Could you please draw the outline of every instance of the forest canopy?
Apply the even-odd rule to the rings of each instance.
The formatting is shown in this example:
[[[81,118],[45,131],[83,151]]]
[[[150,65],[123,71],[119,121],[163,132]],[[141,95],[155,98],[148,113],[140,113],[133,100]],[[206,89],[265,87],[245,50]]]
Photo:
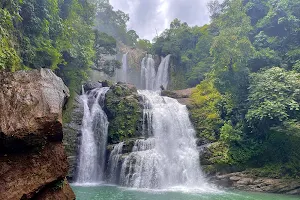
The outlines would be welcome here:
[[[212,146],[213,154],[219,158],[212,162],[219,165],[237,166],[241,168],[259,168],[269,176],[294,176],[299,177],[300,153],[298,146],[300,139],[300,114],[299,110],[300,102],[300,76],[299,72],[300,54],[300,0],[286,0],[226,0],[221,3],[216,0],[209,2],[209,9],[211,13],[211,24],[200,27],[196,26],[191,27],[177,18],[170,24],[170,28],[165,30],[162,34],[155,38],[152,48],[153,53],[163,55],[172,54],[171,83],[171,89],[182,89],[188,87],[195,87],[192,97],[191,116],[200,138],[204,138],[216,143]]]

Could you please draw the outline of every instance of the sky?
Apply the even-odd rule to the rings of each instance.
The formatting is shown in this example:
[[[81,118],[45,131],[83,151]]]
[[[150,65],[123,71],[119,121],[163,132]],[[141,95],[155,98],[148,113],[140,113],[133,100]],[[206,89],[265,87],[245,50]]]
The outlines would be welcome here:
[[[162,32],[167,28],[169,28],[170,23],[176,18],[180,19],[183,22],[187,22],[191,26],[197,25],[201,26],[205,24],[209,23],[209,15],[208,11],[207,4],[210,0],[109,0],[115,10],[121,10],[126,13],[130,15],[130,20],[127,25],[128,25],[128,29],[132,29],[135,30],[141,39],[147,39],[151,41],[158,33],[158,35]]]

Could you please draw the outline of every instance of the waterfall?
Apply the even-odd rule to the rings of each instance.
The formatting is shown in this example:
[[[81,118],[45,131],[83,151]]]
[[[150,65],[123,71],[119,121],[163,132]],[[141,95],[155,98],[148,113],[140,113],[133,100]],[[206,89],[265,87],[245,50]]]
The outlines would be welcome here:
[[[141,80],[142,84],[141,84],[144,89],[150,90],[154,89],[156,75],[155,68],[155,63],[153,57],[152,59],[152,54],[151,56],[150,54],[143,58],[141,65]]]
[[[141,67],[141,77],[142,87],[147,90],[137,91],[143,100],[142,131],[138,139],[125,141],[115,144],[105,164],[106,149],[108,133],[108,124],[107,117],[101,107],[104,101],[105,95],[109,88],[99,88],[84,92],[81,96],[84,106],[84,116],[82,122],[82,133],[79,160],[77,183],[98,183],[103,180],[104,167],[107,173],[105,178],[110,183],[129,187],[142,188],[166,189],[178,187],[201,188],[209,188],[202,172],[200,168],[199,153],[196,144],[195,131],[190,121],[187,108],[176,100],[168,97],[162,97],[159,90],[162,85],[166,89],[168,85],[168,75],[170,56],[163,57],[156,73],[155,63],[152,55],[148,55],[142,60]],[[127,54],[123,54],[123,82],[127,82]]]
[[[110,154],[109,160],[108,163],[108,179],[109,183],[116,184],[118,183],[118,170],[120,163],[121,160],[120,159],[122,155],[123,148],[124,142],[123,142],[116,144]]]
[[[107,86],[102,88],[97,88],[90,91],[84,92],[80,97],[83,103],[84,107],[84,115],[82,121],[81,134],[82,132],[81,141],[79,156],[79,161],[77,179],[76,184],[90,184],[99,183],[103,179],[103,175],[105,163],[105,156],[107,139],[108,127],[108,122],[107,117],[104,111],[102,110],[101,105],[103,105],[106,92],[110,89]]]
[[[148,182],[147,181],[152,178],[151,176],[153,173],[154,168],[150,166],[155,165],[155,160],[153,159],[155,142],[154,138],[150,138],[146,139],[141,139],[136,141],[133,148],[131,153],[126,157],[122,165],[120,180],[121,185],[129,187],[142,188],[154,188],[156,183]],[[147,177],[145,181],[142,177]]]
[[[167,97],[160,96],[158,92],[152,91],[139,91],[140,95],[144,96],[148,105],[146,106],[152,116],[151,120],[148,120],[148,125],[152,130],[153,136],[147,139],[141,140],[137,140],[132,151],[123,162],[120,178],[120,183],[124,186],[143,188],[168,188],[178,186],[192,187],[204,185],[206,182],[200,169],[199,153],[196,147],[195,132],[189,118],[186,106],[179,104],[177,100]]]
[[[128,79],[127,81],[128,70],[128,66],[127,57],[128,53],[124,54],[123,53],[122,62],[122,76],[121,81],[125,83],[127,83]]]
[[[151,105],[149,100],[144,96],[142,96],[144,104],[143,112],[142,129],[142,136],[147,137],[152,136],[152,128],[151,126],[152,122],[152,118]]]
[[[168,85],[168,71],[170,58],[170,54],[164,58],[162,56],[160,65],[159,65],[157,73],[156,74],[155,66],[155,62],[152,56],[150,54],[143,58],[141,65],[141,85],[143,89],[150,90],[159,90],[162,85],[165,89],[166,89]]]
[[[164,58],[162,58],[162,60],[159,66],[157,73],[155,85],[155,89],[159,89],[162,85],[164,88],[165,89],[167,89],[168,83],[168,78],[169,80],[168,73],[169,64],[170,56],[172,55],[169,55]]]

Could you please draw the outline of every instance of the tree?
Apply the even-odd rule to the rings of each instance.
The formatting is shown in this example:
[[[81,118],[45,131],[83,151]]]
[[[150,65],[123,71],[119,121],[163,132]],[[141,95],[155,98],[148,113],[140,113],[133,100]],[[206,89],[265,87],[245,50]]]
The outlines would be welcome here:
[[[130,30],[127,32],[129,43],[130,41],[130,44],[135,46],[137,43],[137,39],[138,41],[139,37],[135,31],[134,30]]]
[[[2,5],[0,9],[0,70],[14,71],[20,69],[21,67],[20,58],[16,50],[17,49],[17,45],[13,42],[16,38],[14,36],[14,27],[13,25],[14,21],[14,17],[19,17],[18,12],[10,12],[8,8],[3,9]]]
[[[127,26],[126,24],[129,20],[129,15],[119,10],[115,11],[113,10],[113,6],[110,5],[109,2],[105,1],[99,2],[98,0],[97,4],[95,22],[95,27],[98,31],[106,33],[111,36],[112,36],[116,39],[123,42],[123,43],[128,45],[132,45],[132,43],[131,39],[134,39],[135,36],[132,31],[128,33],[133,35],[130,36],[128,35],[127,30]]]
[[[275,125],[280,125],[286,120],[298,118],[297,114],[300,108],[300,74],[293,71],[287,71],[281,68],[277,67],[272,68],[268,69],[261,72],[252,74],[251,76],[249,100],[250,107],[246,116],[248,122],[257,128],[265,133],[269,130],[269,128]]]
[[[223,122],[220,116],[220,112],[218,110],[218,104],[221,102],[222,98],[221,94],[217,90],[214,86],[214,81],[211,79],[206,79],[199,84],[193,91],[191,96],[192,104],[190,108],[191,114],[191,118],[197,131],[199,135],[209,140],[214,141],[219,138],[219,130]]]
[[[217,27],[219,31],[219,35],[215,37],[211,49],[211,53],[214,58],[214,61],[216,69],[222,69],[226,68],[231,71],[240,67],[246,67],[248,57],[252,56],[254,52],[254,49],[248,37],[248,35],[252,28],[250,22],[250,18],[246,14],[243,4],[242,0],[232,0],[223,8],[222,12],[213,22]]]
[[[137,42],[137,47],[145,51],[150,52],[151,50],[152,45],[150,41],[145,39],[139,39]]]

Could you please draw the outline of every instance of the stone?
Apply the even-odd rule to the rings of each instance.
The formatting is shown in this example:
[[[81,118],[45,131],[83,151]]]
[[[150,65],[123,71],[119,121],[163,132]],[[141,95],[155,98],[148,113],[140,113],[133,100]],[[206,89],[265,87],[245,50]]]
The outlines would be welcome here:
[[[15,155],[16,154],[9,154],[0,158],[0,199],[13,200],[22,198],[27,199],[31,198],[42,188],[58,179],[63,179],[67,175],[68,169],[67,157],[66,157],[62,143],[50,143],[45,146],[41,150],[33,152]]]
[[[38,195],[33,198],[33,200],[75,200],[75,195],[71,188],[66,179],[63,180],[58,182],[53,183],[51,187],[47,187],[41,190],[41,191]]]
[[[98,82],[89,82],[85,84],[84,85],[83,87],[85,92],[86,91],[92,90],[97,88],[101,88],[102,87],[102,83]]]
[[[8,151],[10,150],[14,151],[18,149],[9,149],[9,147],[26,146],[35,146],[42,143],[45,140],[60,141],[62,138],[62,109],[69,95],[69,91],[63,82],[61,78],[57,77],[50,69],[38,69],[40,70],[24,71],[19,71],[14,73],[6,72],[0,72],[0,114],[0,152]]]
[[[298,180],[275,179],[274,178],[262,177],[253,176],[253,175],[245,171],[241,172],[238,172],[226,174],[211,176],[210,178],[212,182],[221,186],[226,187],[233,189],[237,189],[241,190],[257,192],[264,192],[284,194],[288,194],[299,195],[300,193],[300,181]]]
[[[240,185],[248,185],[252,183],[253,183],[253,179],[251,178],[240,178],[236,183]],[[230,180],[234,180],[232,178],[234,177],[230,177]]]
[[[198,146],[198,149],[200,153],[199,156],[200,154],[200,161],[201,165],[210,165],[213,163],[210,160],[211,156],[212,158],[212,153],[209,148],[210,144],[206,144],[204,145]]]
[[[192,103],[190,97],[194,88],[187,88],[189,89],[180,90],[176,90],[172,91],[168,90],[163,90],[161,93],[162,96],[166,96],[177,99],[179,103],[184,104],[182,105],[187,105],[187,106],[191,104]]]
[[[229,178],[230,180],[234,181],[238,181],[242,178],[237,176],[233,176]]]
[[[68,171],[68,166],[67,157],[62,142],[63,137],[62,120],[62,111],[69,96],[69,90],[64,84],[61,78],[57,77],[49,68],[29,71],[19,71],[14,73],[6,72],[0,72],[0,156],[0,199],[11,200],[20,199],[24,200],[29,199],[73,199],[76,197],[66,181],[61,188],[53,187],[53,184],[65,179]],[[38,198],[41,194],[48,194]],[[50,189],[49,192],[44,193],[47,189]]]
[[[73,110],[71,111],[71,115],[72,117],[70,121],[64,123],[63,126],[64,137],[63,138],[63,142],[68,159],[70,165],[68,175],[67,174],[68,180],[74,181],[76,170],[77,157],[78,149],[80,146],[81,127],[84,110],[83,105],[79,96],[75,95],[75,100],[73,104]]]
[[[138,137],[142,135],[143,105],[142,98],[139,96],[135,87],[129,87],[128,85],[119,83],[110,87],[110,90],[106,94],[104,110],[107,115],[109,123],[108,132],[108,144],[113,144],[117,143],[122,140],[126,140],[130,138],[134,138]]]

